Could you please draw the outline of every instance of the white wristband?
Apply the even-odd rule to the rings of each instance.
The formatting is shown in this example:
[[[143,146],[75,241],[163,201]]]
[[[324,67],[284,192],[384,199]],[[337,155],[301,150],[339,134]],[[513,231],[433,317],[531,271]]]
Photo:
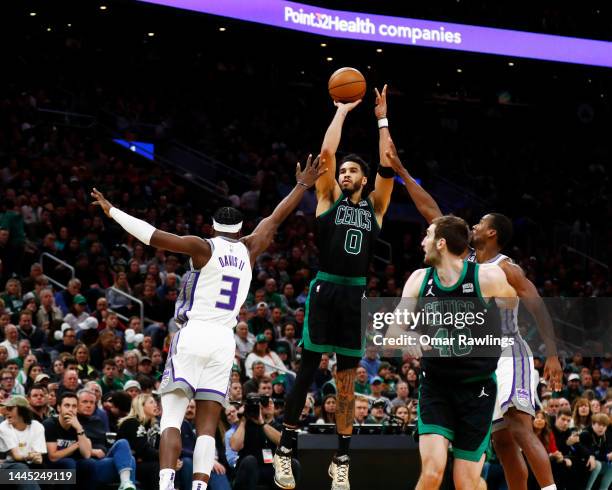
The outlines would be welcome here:
[[[378,119],[378,128],[380,129],[386,127],[390,126],[389,125],[388,119],[386,117],[384,118]]]
[[[150,245],[151,238],[156,229],[156,228],[144,221],[134,217],[124,212],[117,208],[112,207],[109,212],[112,218],[124,228],[129,233],[145,244]]]

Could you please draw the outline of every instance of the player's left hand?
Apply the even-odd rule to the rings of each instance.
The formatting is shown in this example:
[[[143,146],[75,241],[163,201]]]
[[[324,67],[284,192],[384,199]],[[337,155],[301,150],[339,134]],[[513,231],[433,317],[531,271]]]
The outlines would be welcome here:
[[[389,149],[385,151],[385,155],[388,161],[395,172],[397,174],[401,177],[403,173],[406,170],[403,165],[397,153],[397,150],[391,138],[389,138],[388,143]]]
[[[562,387],[562,382],[563,372],[559,360],[557,356],[549,356],[546,360],[544,367],[544,377],[549,387],[551,387],[553,391],[561,391]]]
[[[106,215],[106,216],[110,218],[110,209],[114,206],[104,197],[102,193],[95,188],[92,189],[91,195],[94,199],[93,205],[100,206]]]
[[[224,475],[226,474],[226,470],[224,466],[217,461],[216,460],[213,464],[212,472],[222,475]]]
[[[312,158],[312,154],[310,154],[307,159],[306,165],[303,171],[301,168],[301,164],[298,162],[296,166],[296,181],[310,187],[313,185],[320,176],[327,172],[328,168],[324,166],[324,160],[322,161],[319,154],[315,159],[313,163]]]
[[[375,93],[375,104],[374,112],[377,119],[387,118],[387,102],[386,98],[387,94],[387,85],[386,83],[380,93],[377,88],[374,89]]]

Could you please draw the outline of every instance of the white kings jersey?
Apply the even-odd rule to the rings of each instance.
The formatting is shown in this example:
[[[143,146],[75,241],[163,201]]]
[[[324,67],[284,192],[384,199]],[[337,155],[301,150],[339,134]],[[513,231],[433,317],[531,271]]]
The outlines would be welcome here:
[[[182,326],[189,320],[196,320],[204,322],[210,325],[232,328],[236,325],[236,321],[240,308],[246,300],[252,277],[252,273],[249,252],[246,246],[241,242],[223,237],[215,237],[207,240],[211,246],[212,254],[207,264],[200,270],[193,270],[193,263],[189,260],[192,268],[186,275],[175,305],[175,321]]]
[[[513,309],[503,308],[499,308],[501,319],[501,330],[503,335],[508,336],[520,336],[518,325],[518,310],[519,306],[518,303]],[[487,261],[484,263],[499,265],[500,262],[506,260],[513,261],[509,257],[500,253],[498,255]],[[475,250],[471,249],[465,260],[471,262],[477,262]]]

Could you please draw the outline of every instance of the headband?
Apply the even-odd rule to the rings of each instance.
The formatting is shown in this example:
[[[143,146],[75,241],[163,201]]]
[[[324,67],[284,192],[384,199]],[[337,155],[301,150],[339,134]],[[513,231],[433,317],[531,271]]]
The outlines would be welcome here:
[[[242,221],[236,224],[228,225],[230,224],[223,224],[216,222],[213,217],[213,227],[216,231],[220,232],[233,233],[238,233],[241,229],[242,225]]]

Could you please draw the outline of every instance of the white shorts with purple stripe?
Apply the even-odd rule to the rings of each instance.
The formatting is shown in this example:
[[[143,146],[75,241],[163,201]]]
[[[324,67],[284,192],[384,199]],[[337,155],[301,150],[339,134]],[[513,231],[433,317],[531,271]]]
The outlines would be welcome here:
[[[496,404],[493,417],[493,432],[507,427],[503,417],[509,407],[514,407],[515,409],[534,416],[535,412],[536,390],[539,380],[539,375],[534,367],[533,356],[529,346],[518,334],[514,339],[514,345],[510,346],[503,350],[497,366],[496,373],[498,388]]]
[[[190,320],[174,335],[160,386],[161,394],[171,392],[175,390],[182,390],[191,399],[216,401],[225,406],[231,371],[235,354],[236,345],[232,330],[227,327],[212,325],[196,320]]]

